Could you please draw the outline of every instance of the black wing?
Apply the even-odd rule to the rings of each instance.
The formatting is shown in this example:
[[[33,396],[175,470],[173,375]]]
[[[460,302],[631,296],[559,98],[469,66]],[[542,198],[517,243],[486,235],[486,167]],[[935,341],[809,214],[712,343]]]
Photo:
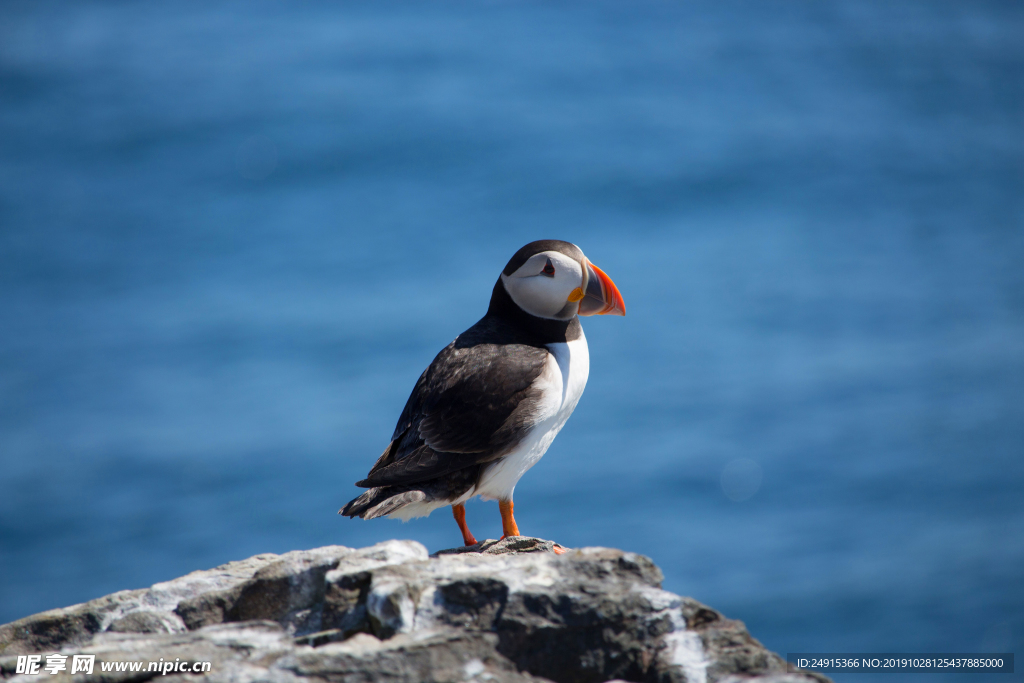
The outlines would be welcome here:
[[[519,339],[500,322],[488,316],[461,335],[438,355],[419,379],[400,417],[391,442],[365,479],[357,486],[370,487],[414,483],[436,478],[467,467],[493,460],[509,452],[536,422],[540,390],[533,385],[543,372],[550,352],[544,346]]]

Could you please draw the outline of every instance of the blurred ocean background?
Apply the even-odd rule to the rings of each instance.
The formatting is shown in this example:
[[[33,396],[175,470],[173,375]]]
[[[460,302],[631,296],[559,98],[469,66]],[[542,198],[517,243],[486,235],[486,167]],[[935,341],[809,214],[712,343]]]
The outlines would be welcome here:
[[[458,527],[444,510],[412,523],[351,521],[335,514],[386,444],[414,381],[437,352],[484,313],[492,285],[512,252],[536,238],[574,241],[619,284],[629,316],[585,320],[593,367],[584,400],[549,452],[516,488],[517,518],[522,531],[573,546],[615,546],[649,555],[664,569],[666,589],[696,598],[748,624],[754,635],[777,652],[1024,652],[1024,5],[1018,2],[858,1],[830,2],[696,2],[564,3],[4,2],[0,14],[0,622],[266,552],[411,537],[435,551],[459,543]],[[479,538],[501,535],[496,504],[476,502],[468,507],[469,524]],[[969,675],[915,676],[914,681],[968,680]]]

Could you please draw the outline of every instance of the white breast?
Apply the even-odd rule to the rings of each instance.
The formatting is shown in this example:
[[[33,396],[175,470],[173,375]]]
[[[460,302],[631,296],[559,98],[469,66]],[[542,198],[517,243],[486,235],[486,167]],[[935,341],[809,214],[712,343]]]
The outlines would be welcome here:
[[[538,407],[538,423],[515,449],[500,460],[488,466],[483,474],[479,485],[468,497],[478,494],[485,498],[510,500],[516,484],[523,474],[542,457],[575,408],[584,390],[589,374],[589,351],[582,329],[580,338],[571,342],[546,345],[550,353],[547,365],[535,385],[543,391]]]

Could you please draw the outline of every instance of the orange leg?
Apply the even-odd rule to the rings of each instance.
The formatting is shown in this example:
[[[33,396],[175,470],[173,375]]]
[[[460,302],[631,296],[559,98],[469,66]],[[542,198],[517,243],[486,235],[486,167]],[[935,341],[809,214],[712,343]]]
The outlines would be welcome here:
[[[499,500],[499,508],[502,518],[503,534],[502,539],[511,536],[519,536],[520,534],[513,515],[513,503],[510,499],[509,501]]]
[[[465,508],[464,504],[457,504],[452,506],[454,518],[458,524],[466,546],[470,546],[478,544],[476,540],[468,528],[465,517],[466,517]]]

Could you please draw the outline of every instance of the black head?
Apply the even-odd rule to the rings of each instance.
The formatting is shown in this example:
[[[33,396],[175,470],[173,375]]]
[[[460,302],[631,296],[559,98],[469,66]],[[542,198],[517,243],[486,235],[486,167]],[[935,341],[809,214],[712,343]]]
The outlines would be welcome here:
[[[533,256],[549,251],[560,253],[577,262],[581,262],[585,258],[583,253],[575,244],[559,240],[538,240],[525,245],[514,254],[503,270],[504,275],[511,275],[526,263]]]
[[[589,261],[576,244],[558,240],[539,240],[526,245],[516,252],[505,267],[494,288],[489,313],[499,315],[524,328],[544,330],[544,337],[558,336],[571,323],[578,326],[577,315],[611,314],[624,315],[624,301],[611,279]]]

